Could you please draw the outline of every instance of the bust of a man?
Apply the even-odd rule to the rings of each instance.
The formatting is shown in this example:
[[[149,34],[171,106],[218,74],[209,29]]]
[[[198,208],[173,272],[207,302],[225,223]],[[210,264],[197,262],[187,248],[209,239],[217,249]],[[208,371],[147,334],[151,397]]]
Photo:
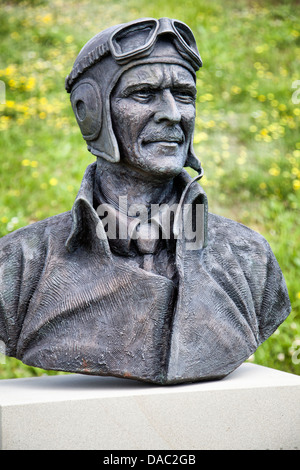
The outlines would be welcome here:
[[[291,311],[285,282],[277,262],[266,240],[260,235],[239,223],[208,213],[207,196],[197,181],[202,175],[202,168],[192,149],[195,117],[196,73],[202,63],[193,34],[187,26],[179,21],[162,18],[140,20],[112,27],[96,35],[81,50],[66,81],[66,86],[79,127],[90,151],[97,160],[87,168],[72,210],[28,226],[0,239],[0,339],[6,344],[6,353],[21,360],[26,364],[46,369],[130,378],[161,384],[169,384],[222,378],[239,366],[274,332]],[[190,167],[197,171],[199,177],[191,178],[183,167]]]

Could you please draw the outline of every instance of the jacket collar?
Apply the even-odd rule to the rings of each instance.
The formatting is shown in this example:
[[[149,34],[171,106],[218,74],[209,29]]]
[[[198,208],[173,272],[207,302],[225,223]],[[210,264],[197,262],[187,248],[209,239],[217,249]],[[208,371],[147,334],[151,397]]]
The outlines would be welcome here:
[[[94,188],[96,165],[96,161],[87,167],[78,193],[71,211],[72,219],[72,226],[70,234],[66,242],[66,247],[70,252],[74,251],[79,247],[83,245],[88,249],[104,252],[111,259],[111,253],[108,240],[104,228],[96,211],[93,206]],[[207,231],[208,203],[206,194],[200,185],[194,183],[189,187],[184,199],[184,204],[191,205],[195,203],[202,204],[204,209],[202,222],[203,226],[203,242],[201,248],[207,246]],[[180,175],[176,177],[176,183],[182,192],[192,180],[190,176],[184,169]]]

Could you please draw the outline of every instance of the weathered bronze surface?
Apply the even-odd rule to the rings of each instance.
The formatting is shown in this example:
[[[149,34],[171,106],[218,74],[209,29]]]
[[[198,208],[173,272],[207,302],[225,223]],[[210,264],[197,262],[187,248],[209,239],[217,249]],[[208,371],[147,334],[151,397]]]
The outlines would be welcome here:
[[[112,27],[96,35],[81,50],[66,81],[66,86],[77,121],[89,151],[98,158],[87,169],[72,210],[15,231],[0,240],[0,339],[5,343],[7,355],[16,357],[26,364],[46,369],[131,378],[161,384],[168,384],[222,378],[239,366],[273,333],[290,313],[290,303],[284,278],[268,243],[261,235],[238,223],[209,213],[206,194],[196,180],[202,178],[202,168],[193,151],[196,88],[195,75],[202,63],[192,32],[182,22],[163,18],[159,20],[145,19]],[[198,177],[192,179],[183,167],[190,167],[198,172]]]

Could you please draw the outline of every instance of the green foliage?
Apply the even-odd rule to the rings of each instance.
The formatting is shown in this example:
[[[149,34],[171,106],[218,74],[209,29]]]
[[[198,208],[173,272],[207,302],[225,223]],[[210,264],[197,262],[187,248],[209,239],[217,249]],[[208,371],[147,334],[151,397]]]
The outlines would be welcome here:
[[[1,44],[0,77],[6,87],[6,104],[0,104],[1,185],[0,192],[0,237],[20,227],[71,208],[85,168],[94,159],[87,151],[72,113],[69,98],[64,89],[64,80],[82,46],[95,34],[110,25],[148,16],[158,17],[167,16],[179,19],[189,24],[195,33],[204,65],[198,74],[197,117],[195,135],[195,149],[206,171],[202,184],[209,197],[210,210],[243,223],[264,235],[270,243],[286,278],[293,309],[290,316],[270,339],[262,345],[250,360],[262,365],[300,374],[300,321],[300,210],[300,105],[295,83],[300,78],[299,69],[300,47],[299,12],[296,1],[266,1],[261,2],[212,0],[160,1],[74,0],[2,1],[0,15],[0,34]],[[0,378],[40,375],[46,371],[25,366],[14,359],[7,358],[6,364],[0,364]]]

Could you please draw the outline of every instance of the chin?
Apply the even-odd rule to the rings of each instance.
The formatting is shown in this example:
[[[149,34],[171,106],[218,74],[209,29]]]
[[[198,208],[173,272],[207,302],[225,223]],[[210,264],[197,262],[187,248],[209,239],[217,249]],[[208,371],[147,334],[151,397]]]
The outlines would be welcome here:
[[[165,157],[160,161],[159,165],[154,165],[150,167],[146,168],[140,168],[150,176],[148,177],[156,178],[160,180],[169,180],[174,178],[180,174],[183,169],[183,165],[178,163],[178,161],[174,162],[171,157]]]

